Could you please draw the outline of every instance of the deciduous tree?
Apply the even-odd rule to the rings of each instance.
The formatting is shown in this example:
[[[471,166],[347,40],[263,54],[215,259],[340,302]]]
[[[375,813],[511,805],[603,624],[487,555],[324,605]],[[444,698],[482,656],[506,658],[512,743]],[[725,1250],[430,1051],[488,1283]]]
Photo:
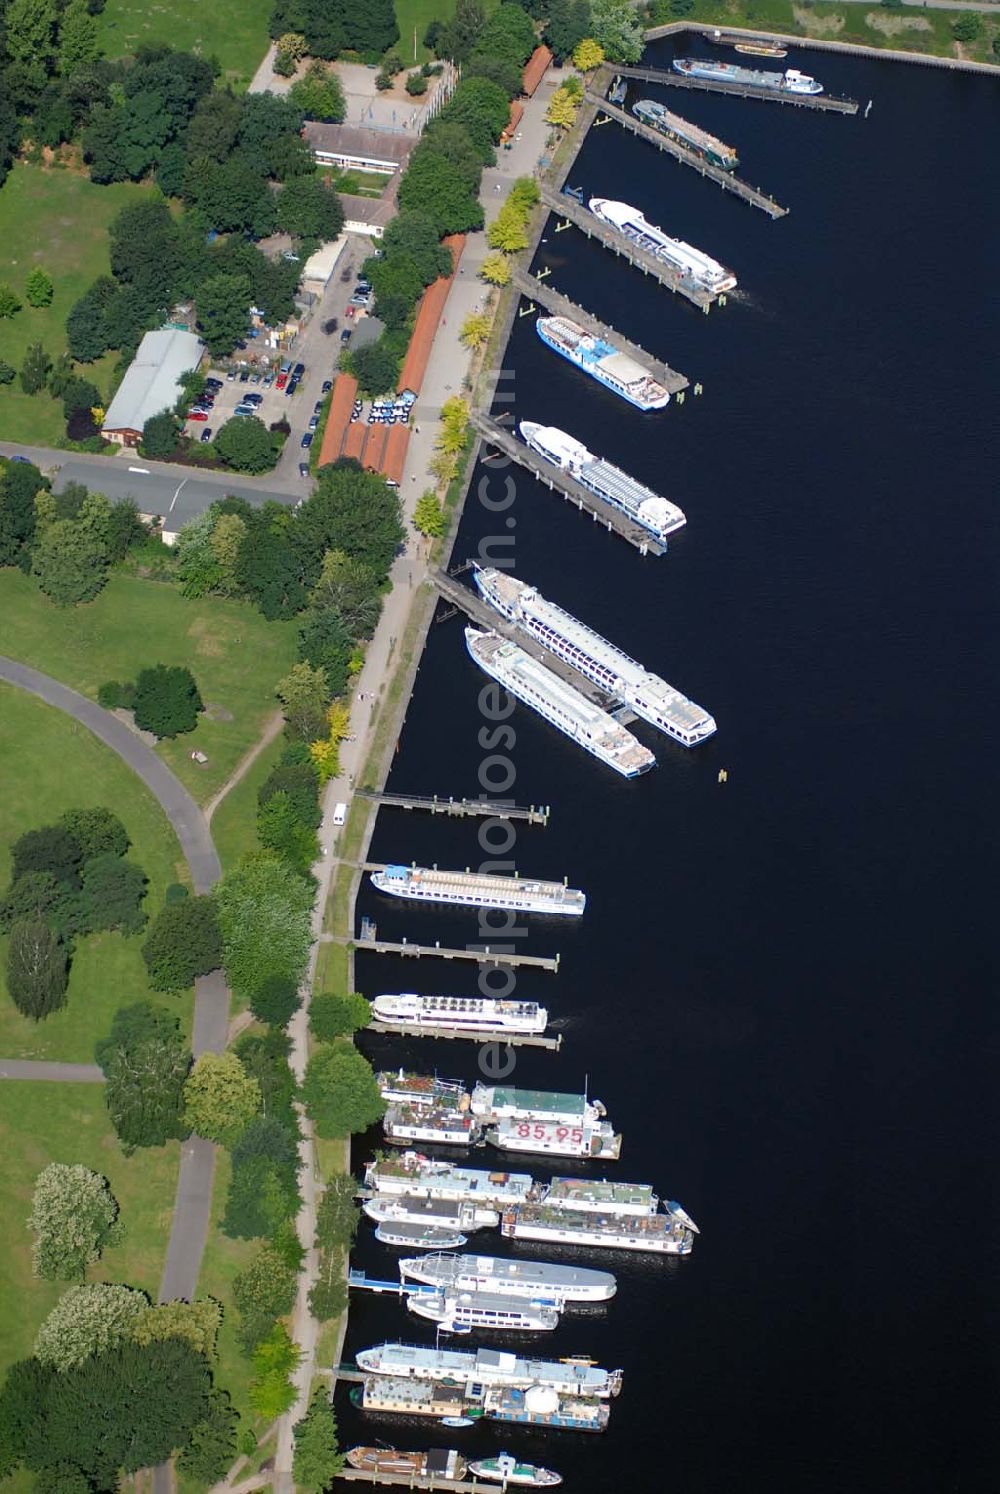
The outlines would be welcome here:
[[[353,1045],[342,1042],[318,1048],[309,1060],[302,1088],[303,1100],[319,1136],[325,1139],[337,1139],[365,1129],[383,1116],[385,1107],[370,1065]]]
[[[232,274],[217,274],[203,281],[197,293],[198,325],[209,351],[214,355],[227,356],[246,332],[251,295],[250,281],[246,276]]]
[[[579,71],[586,73],[593,71],[604,61],[604,48],[592,38],[588,37],[582,39],[573,50],[573,62]]]
[[[131,1337],[138,1344],[144,1346],[174,1338],[183,1339],[208,1360],[214,1358],[217,1338],[222,1319],[222,1306],[212,1298],[203,1298],[190,1302],[175,1300],[146,1308],[134,1318],[130,1326]]]
[[[508,258],[502,253],[492,253],[485,256],[480,267],[480,276],[490,284],[500,286],[508,285],[511,278],[511,267]]]
[[[193,675],[187,667],[160,664],[140,671],[136,681],[134,713],[136,723],[141,729],[149,731],[160,737],[172,738],[179,734],[194,730],[199,713],[204,707]]]
[[[310,64],[304,76],[294,83],[289,93],[289,99],[303,114],[306,119],[335,122],[343,121],[346,113],[346,101],[339,77],[317,57]]]
[[[148,418],[143,427],[141,448],[143,455],[153,459],[167,459],[172,456],[178,444],[180,433],[180,423],[176,415],[170,410],[166,410]]]
[[[464,345],[474,350],[482,348],[488,340],[492,323],[491,317],[484,313],[470,313],[464,320],[460,330],[460,338]]]
[[[215,449],[217,454],[225,463],[236,471],[258,473],[268,470],[274,466],[276,455],[271,437],[264,423],[256,416],[237,416],[225,422],[215,437]]]
[[[304,1494],[320,1494],[329,1487],[344,1465],[344,1459],[338,1448],[336,1422],[329,1396],[323,1387],[317,1387],[313,1392],[307,1413],[294,1427],[293,1477],[296,1487]]]
[[[59,606],[72,606],[94,599],[106,584],[108,571],[105,547],[99,538],[73,520],[57,520],[45,528],[33,550],[32,569],[42,591]]]
[[[60,73],[65,77],[69,77],[94,60],[99,55],[98,24],[96,13],[92,12],[88,0],[69,0],[59,20],[58,39],[58,60]]]
[[[277,684],[275,693],[280,701],[288,728],[297,737],[306,741],[312,739],[322,727],[325,708],[331,694],[325,668],[313,666],[304,660],[292,666],[290,672]]]
[[[309,1011],[309,1026],[312,1036],[319,1041],[327,1041],[350,1034],[367,1026],[371,1019],[371,1011],[368,1001],[358,993],[320,993],[312,999]]]
[[[244,857],[235,869],[225,877],[216,894],[227,975],[235,992],[248,998],[268,975],[279,974],[299,982],[305,971],[311,938],[310,919],[313,896],[311,885],[273,851],[264,851]]]
[[[111,1192],[107,1179],[81,1164],[52,1163],[42,1170],[36,1180],[28,1226],[34,1233],[32,1259],[34,1275],[49,1280],[83,1280],[87,1265],[99,1259],[106,1245],[118,1243],[123,1236],[118,1224],[119,1206]]]
[[[135,1318],[150,1306],[146,1294],[123,1285],[88,1283],[69,1288],[42,1323],[35,1340],[34,1350],[36,1358],[62,1372],[77,1366],[93,1356],[105,1353],[128,1338]]]
[[[236,1454],[239,1417],[226,1391],[214,1387],[209,1393],[206,1416],[193,1427],[188,1444],[177,1459],[179,1469],[202,1486],[210,1488],[223,1479]]]
[[[305,614],[299,632],[299,653],[316,670],[321,670],[326,677],[328,693],[335,695],[343,694],[349,679],[350,663],[354,649],[354,641],[338,612],[332,609],[321,611],[311,610]]]
[[[240,1339],[244,1346],[251,1350],[265,1338],[278,1318],[291,1311],[295,1298],[297,1282],[295,1272],[286,1265],[279,1254],[273,1248],[264,1248],[233,1280],[233,1297],[241,1316]]]
[[[7,987],[18,1011],[38,1022],[60,1007],[64,1003],[68,978],[68,966],[66,950],[57,934],[39,919],[26,919],[14,923],[11,928],[7,957]]]
[[[360,1218],[360,1212],[356,1198],[356,1186],[353,1177],[346,1173],[338,1173],[329,1178],[323,1191],[317,1210],[315,1243],[317,1248],[323,1251],[345,1250],[350,1248],[354,1240]]]
[[[104,1095],[111,1119],[124,1151],[129,1152],[140,1146],[161,1146],[169,1139],[183,1137],[183,1088],[190,1064],[190,1053],[180,1034],[178,1020],[147,1001],[120,1009],[114,1016],[109,1036],[95,1046],[95,1056],[105,1075]]]
[[[178,991],[190,987],[196,978],[218,968],[222,962],[222,941],[215,905],[211,896],[186,898],[165,904],[153,921],[142,951],[152,989],[159,991]]]
[[[52,364],[52,360],[40,342],[28,346],[20,371],[20,380],[23,391],[30,396],[39,392],[45,387]]]
[[[605,55],[610,61],[634,63],[639,62],[644,46],[643,33],[634,9],[628,0],[591,0],[589,33],[603,49]]]
[[[229,1147],[236,1141],[259,1110],[261,1103],[261,1091],[256,1079],[247,1074],[237,1056],[231,1052],[219,1054],[205,1051],[197,1060],[185,1084],[184,1093],[186,1120],[192,1132]]]

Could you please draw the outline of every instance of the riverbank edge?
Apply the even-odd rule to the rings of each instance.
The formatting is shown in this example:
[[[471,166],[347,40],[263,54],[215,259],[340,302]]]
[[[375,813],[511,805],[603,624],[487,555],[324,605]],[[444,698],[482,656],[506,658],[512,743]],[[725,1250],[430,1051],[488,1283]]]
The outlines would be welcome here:
[[[647,29],[643,35],[647,43],[689,32],[710,36],[717,31],[749,39],[781,42],[800,47],[810,48],[878,60],[888,60],[995,76],[1000,75],[1000,64],[942,57],[938,54],[914,52],[898,48],[869,46],[862,43],[845,42],[767,30],[742,28],[721,22],[717,24],[684,20]]]

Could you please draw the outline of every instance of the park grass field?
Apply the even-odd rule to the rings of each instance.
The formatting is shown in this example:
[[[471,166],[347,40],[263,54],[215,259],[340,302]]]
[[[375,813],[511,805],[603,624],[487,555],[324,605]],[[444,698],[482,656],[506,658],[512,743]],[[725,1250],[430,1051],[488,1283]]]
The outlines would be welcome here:
[[[0,684],[0,770],[5,788],[0,800],[0,887],[6,888],[10,876],[9,847],[24,831],[52,822],[68,809],[107,806],[122,819],[132,842],[128,857],[142,867],[150,880],[144,907],[151,916],[161,907],[167,884],[188,879],[177,840],[158,804],[127,767],[80,724],[15,687]],[[18,1013],[5,989],[0,990],[0,1055],[7,1058],[92,1062],[94,1041],[108,1032],[114,1012],[121,1006],[146,998],[162,1004],[180,1018],[183,1031],[190,1032],[192,993],[178,997],[160,996],[150,991],[140,949],[142,937],[103,932],[79,939],[71,968],[66,1005],[39,1024]],[[5,960],[6,938],[0,936],[0,960]]]
[[[283,736],[279,735],[259,756],[245,775],[222,800],[212,817],[211,831],[224,871],[230,870],[243,855],[261,848],[256,833],[257,795],[272,769],[277,763],[286,744]]]
[[[88,1281],[121,1281],[144,1290],[155,1302],[167,1244],[179,1161],[179,1143],[156,1149],[140,1149],[129,1159],[123,1155],[109,1123],[100,1086],[38,1082],[6,1081],[0,1084],[0,1132],[4,1137],[4,1164],[0,1195],[0,1328],[0,1373],[11,1363],[29,1355],[39,1325],[68,1284],[36,1280],[31,1269],[31,1236],[26,1226],[36,1176],[49,1162],[82,1163],[107,1177],[120,1207],[127,1238],[88,1270]]]
[[[224,1305],[223,1320],[219,1335],[216,1383],[228,1391],[241,1417],[241,1430],[255,1421],[248,1397],[253,1371],[249,1357],[241,1349],[237,1338],[238,1314],[233,1301],[232,1284],[235,1277],[264,1246],[264,1240],[233,1240],[222,1233],[221,1224],[225,1209],[231,1171],[230,1154],[220,1147],[217,1152],[213,1184],[212,1207],[208,1236],[199,1279],[199,1296],[212,1296]]]
[[[227,779],[260,734],[275,706],[274,687],[295,660],[295,623],[268,622],[250,604],[216,598],[188,599],[172,586],[115,574],[93,603],[63,610],[46,599],[32,579],[10,569],[0,572],[0,614],[4,619],[3,652],[51,675],[93,699],[105,680],[133,680],[141,668],[159,663],[190,667],[206,706],[194,732],[159,744],[157,751],[200,802],[205,802]],[[209,762],[202,766],[190,760],[192,750],[204,751]]]
[[[22,309],[11,318],[0,321],[0,359],[19,370],[28,346],[39,341],[53,357],[66,350],[65,320],[74,303],[99,275],[109,273],[108,225],[123,207],[150,196],[148,189],[129,183],[95,187],[86,177],[69,168],[17,162],[0,192],[0,282],[9,283],[22,301]],[[40,444],[54,444],[64,439],[65,429],[61,404],[46,393],[27,396],[18,382],[0,387],[0,435],[5,439]],[[55,283],[55,298],[47,308],[31,308],[23,298],[27,274],[38,265],[47,271]],[[112,355],[85,368],[86,375],[107,395],[116,358]]]
[[[273,0],[212,0],[211,4],[197,5],[188,0],[109,0],[101,14],[99,36],[102,53],[112,59],[134,54],[142,46],[165,45],[218,61],[225,80],[244,88],[251,80],[269,45],[268,26]]]
[[[679,20],[701,21],[821,39],[858,43],[877,48],[918,52],[981,61],[995,61],[991,39],[1000,34],[1000,17],[983,16],[983,32],[976,42],[958,45],[951,30],[958,12],[931,10],[914,4],[888,10],[874,0],[870,7],[857,4],[838,5],[832,0],[815,3],[804,0],[696,0],[690,14],[677,18],[665,5],[653,24],[665,24]],[[815,68],[806,70],[821,72],[818,60]]]

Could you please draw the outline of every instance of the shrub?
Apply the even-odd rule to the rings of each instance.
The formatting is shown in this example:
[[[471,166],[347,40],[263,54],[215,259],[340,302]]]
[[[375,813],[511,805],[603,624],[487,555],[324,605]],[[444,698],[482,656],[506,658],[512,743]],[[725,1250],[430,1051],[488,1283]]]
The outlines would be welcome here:
[[[421,71],[416,72],[411,72],[407,77],[405,87],[407,93],[411,96],[418,97],[426,94],[429,85],[427,78]]]

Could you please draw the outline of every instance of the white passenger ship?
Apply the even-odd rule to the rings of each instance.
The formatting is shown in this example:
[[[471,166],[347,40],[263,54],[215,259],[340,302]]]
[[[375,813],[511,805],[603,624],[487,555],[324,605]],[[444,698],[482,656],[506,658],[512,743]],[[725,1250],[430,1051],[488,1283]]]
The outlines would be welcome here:
[[[363,1202],[363,1213],[384,1229],[380,1237],[388,1242],[401,1244],[405,1247],[414,1243],[407,1230],[392,1241],[390,1225],[425,1227],[430,1244],[442,1244],[445,1232],[462,1237],[462,1232],[495,1227],[500,1223],[499,1211],[494,1207],[469,1200],[429,1198],[419,1195],[377,1193]]]
[[[622,1370],[606,1370],[589,1360],[565,1359],[557,1362],[523,1358],[502,1350],[484,1348],[471,1352],[387,1342],[358,1352],[356,1359],[359,1369],[370,1374],[435,1381],[449,1379],[459,1384],[527,1389],[538,1384],[559,1394],[573,1394],[600,1399],[617,1396],[621,1388]]]
[[[497,634],[466,627],[465,634],[468,651],[477,664],[508,691],[600,761],[629,779],[648,771],[655,763],[654,755],[630,732],[620,725],[607,713],[521,648]]]
[[[446,1029],[473,1035],[542,1035],[549,1021],[547,1009],[534,1002],[473,997],[461,997],[400,993],[378,995],[371,1003],[373,1019],[384,1024]]]
[[[607,1121],[589,1121],[579,1125],[563,1123],[504,1119],[485,1131],[485,1141],[499,1150],[563,1157],[586,1158],[597,1160],[619,1160],[623,1139]]]
[[[524,878],[398,865],[391,865],[370,874],[372,883],[379,891],[410,900],[475,907],[489,907],[521,912],[581,916],[586,904],[585,894],[562,883]]]
[[[717,730],[713,716],[565,610],[541,595],[535,587],[493,567],[475,567],[474,580],[481,595],[495,610],[588,679],[628,705],[635,713],[686,747],[697,746]]]
[[[613,227],[648,252],[677,271],[682,278],[716,297],[736,287],[737,281],[734,274],[712,258],[684,241],[670,237],[659,228],[650,224],[639,210],[623,202],[596,197],[589,200],[589,209],[594,216]]]
[[[503,1296],[545,1301],[561,1307],[569,1303],[596,1303],[611,1300],[618,1288],[613,1273],[564,1264],[437,1251],[424,1257],[406,1257],[399,1261],[400,1278],[443,1290],[499,1293]]]
[[[395,1194],[428,1199],[470,1201],[493,1207],[521,1202],[535,1189],[535,1181],[529,1174],[474,1169],[444,1161],[434,1161],[414,1151],[406,1151],[400,1157],[378,1158],[367,1165],[364,1177],[365,1186],[377,1194]]]
[[[445,1292],[438,1293],[408,1293],[406,1300],[409,1311],[436,1324],[445,1332],[462,1333],[477,1330],[489,1330],[501,1332],[534,1332],[553,1331],[559,1324],[560,1312],[550,1304],[531,1301],[520,1302],[505,1296],[487,1292]]]

